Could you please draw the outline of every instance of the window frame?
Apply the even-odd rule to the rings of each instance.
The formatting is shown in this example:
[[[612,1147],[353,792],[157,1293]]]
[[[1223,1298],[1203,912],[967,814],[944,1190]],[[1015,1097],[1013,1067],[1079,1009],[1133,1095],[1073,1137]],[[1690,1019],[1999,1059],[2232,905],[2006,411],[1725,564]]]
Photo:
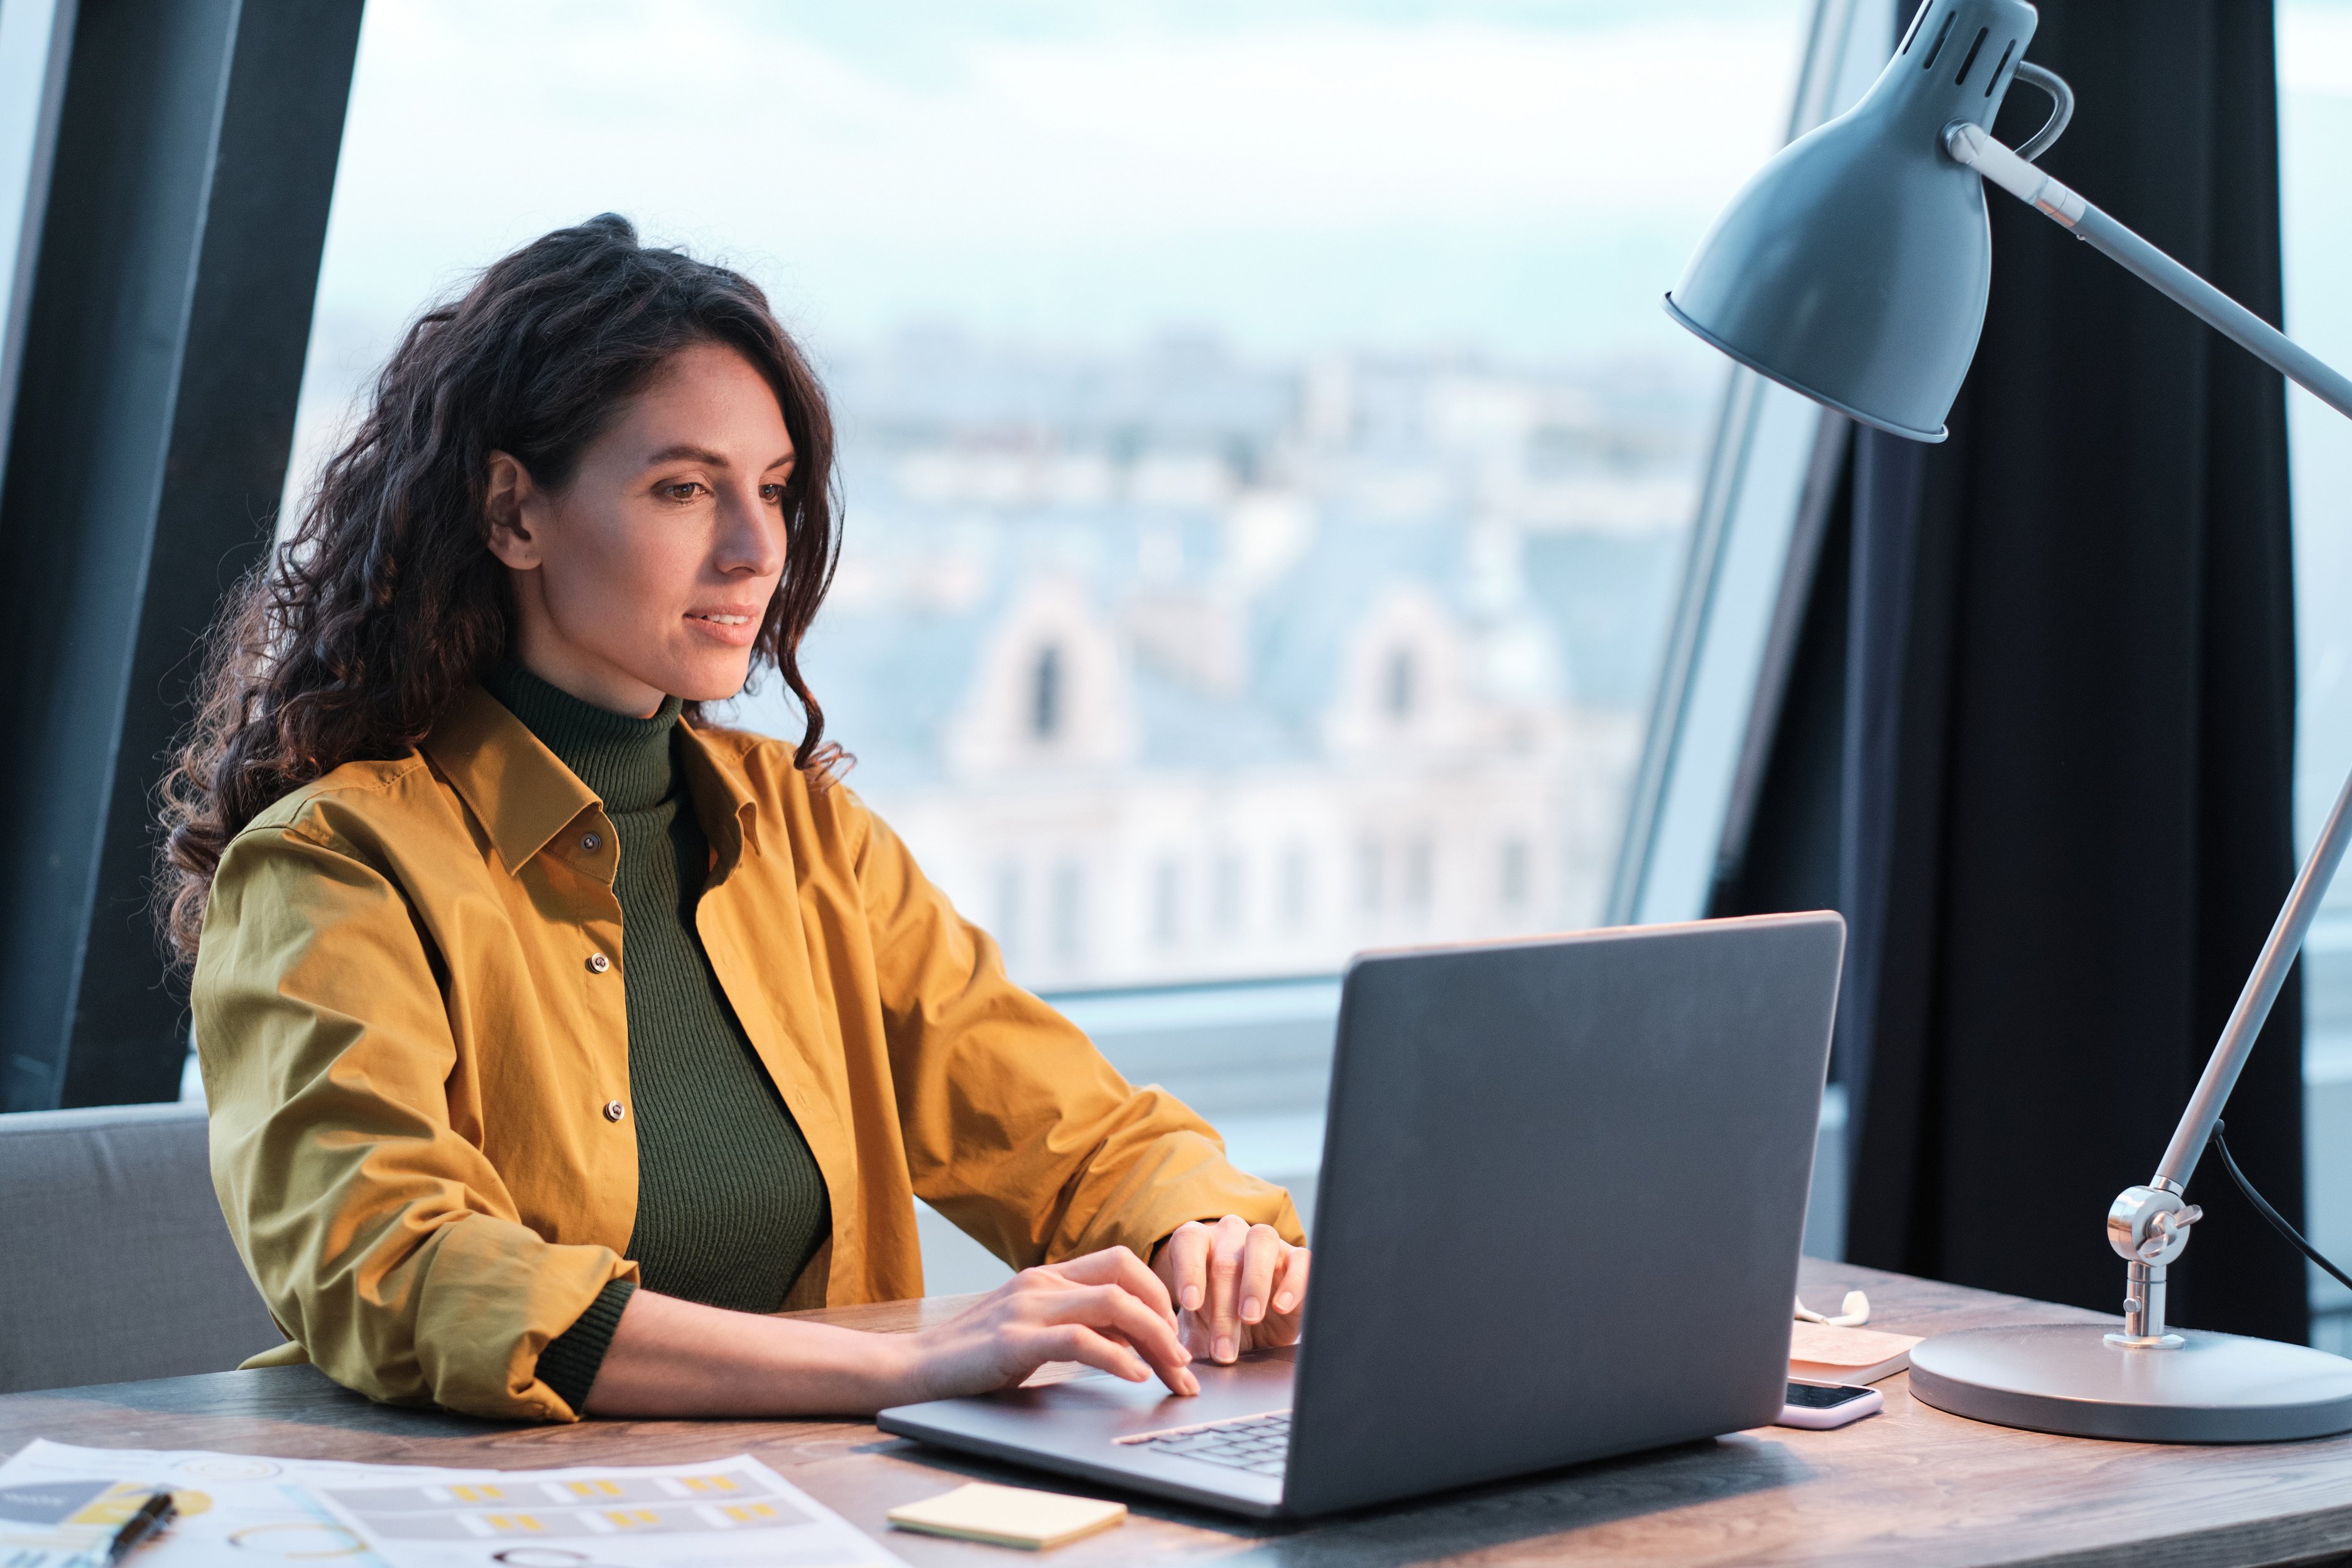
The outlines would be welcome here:
[[[1704,919],[1722,868],[1742,858],[1848,434],[1848,421],[1744,367],[1729,366],[1709,449],[1710,454],[1638,765],[1626,801],[1625,823],[1604,916],[1609,924],[1657,923]],[[1853,107],[1883,69],[1895,39],[1895,10],[1877,0],[1816,0],[1786,137],[1794,140]]]

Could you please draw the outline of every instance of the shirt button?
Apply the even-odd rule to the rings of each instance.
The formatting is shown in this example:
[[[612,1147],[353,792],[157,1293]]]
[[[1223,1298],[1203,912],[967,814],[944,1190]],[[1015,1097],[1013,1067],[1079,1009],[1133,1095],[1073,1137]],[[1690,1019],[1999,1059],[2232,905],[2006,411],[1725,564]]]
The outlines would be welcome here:
[[[616,1100],[607,1102],[604,1109],[604,1114],[608,1121],[617,1123],[625,1118],[625,1109],[621,1101]]]
[[[591,953],[586,962],[586,966],[593,973],[600,974],[606,973],[612,965],[608,956],[599,952]]]
[[[583,835],[580,841],[580,847],[583,851],[593,854],[601,847],[602,839],[600,834],[590,832]]]

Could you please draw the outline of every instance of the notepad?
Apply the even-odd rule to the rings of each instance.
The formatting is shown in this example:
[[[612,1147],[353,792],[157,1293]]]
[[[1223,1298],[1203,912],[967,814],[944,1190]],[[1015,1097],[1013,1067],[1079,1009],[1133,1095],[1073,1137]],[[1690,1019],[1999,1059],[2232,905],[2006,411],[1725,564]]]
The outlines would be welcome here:
[[[1832,1326],[1798,1321],[1793,1324],[1790,1355],[1790,1376],[1811,1381],[1852,1384],[1872,1384],[1908,1368],[1910,1349],[1919,1342],[1919,1337],[1854,1328]]]
[[[899,1529],[1032,1550],[1048,1549],[1124,1522],[1128,1510],[1124,1504],[973,1482],[929,1500],[891,1510],[887,1516],[892,1525]]]

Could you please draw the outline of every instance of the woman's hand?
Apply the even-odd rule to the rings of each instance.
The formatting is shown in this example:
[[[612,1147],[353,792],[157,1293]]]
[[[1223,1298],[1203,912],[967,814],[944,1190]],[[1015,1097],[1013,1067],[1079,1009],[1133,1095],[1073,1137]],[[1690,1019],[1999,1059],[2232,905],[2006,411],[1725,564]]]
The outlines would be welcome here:
[[[1130,1249],[1116,1247],[1024,1272],[945,1323],[915,1334],[862,1332],[821,1323],[718,1309],[637,1289],[628,1300],[583,1405],[589,1415],[641,1416],[867,1415],[894,1405],[992,1391],[1019,1384],[1046,1361],[1076,1361],[1138,1383],[1155,1373],[1177,1394],[1199,1393],[1167,1290]]]
[[[1087,1256],[1024,1270],[956,1317],[915,1336],[915,1362],[908,1374],[908,1402],[985,1392],[1016,1385],[1046,1362],[1075,1361],[1136,1383],[1156,1373],[1173,1393],[1189,1396],[1199,1392],[1167,1289],[1129,1248],[1116,1246]]]
[[[1211,1225],[1192,1221],[1171,1234],[1156,1251],[1152,1267],[1167,1295],[1181,1307],[1181,1329],[1186,1348],[1221,1363],[1231,1363],[1244,1350],[1293,1343],[1298,1337],[1307,1286],[1310,1250],[1286,1243],[1272,1226],[1229,1215]]]

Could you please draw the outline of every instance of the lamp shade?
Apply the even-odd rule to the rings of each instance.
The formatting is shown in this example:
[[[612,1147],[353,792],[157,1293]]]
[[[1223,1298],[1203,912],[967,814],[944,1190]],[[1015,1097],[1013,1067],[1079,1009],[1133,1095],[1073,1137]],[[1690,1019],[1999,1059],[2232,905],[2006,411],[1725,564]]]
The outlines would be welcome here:
[[[1791,142],[1754,176],[1717,219],[1665,303],[1670,314],[1702,339],[1757,372],[1863,423],[1924,442],[1945,439],[1945,420],[1978,345],[1988,298],[1990,260],[1989,217],[1980,177],[1945,153],[1941,132],[1958,120],[1990,126],[2039,18],[2025,0],[1928,0],[1876,82],[1854,109]]]

